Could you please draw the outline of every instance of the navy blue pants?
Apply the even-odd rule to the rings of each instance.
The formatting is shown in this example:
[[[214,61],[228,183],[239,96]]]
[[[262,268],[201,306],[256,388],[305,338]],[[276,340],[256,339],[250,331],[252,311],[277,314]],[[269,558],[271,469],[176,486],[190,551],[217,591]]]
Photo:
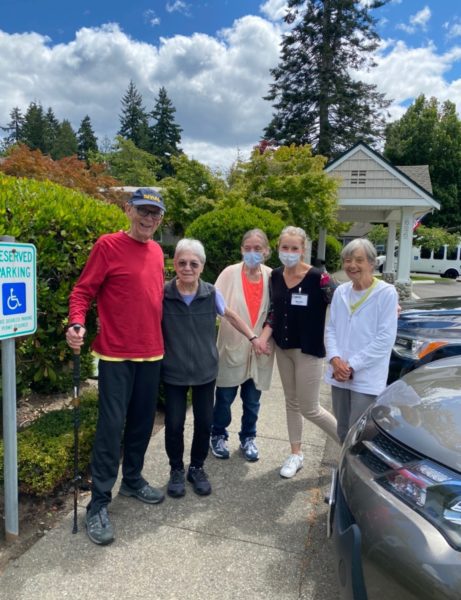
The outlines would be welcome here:
[[[155,415],[160,375],[161,361],[136,362],[127,360],[122,362],[100,360],[98,368],[99,374],[99,412],[91,463],[92,485],[92,495],[87,510],[93,515],[110,502],[112,497],[112,490],[118,475],[122,443],[123,440],[122,474],[124,482],[136,490],[147,484],[141,474],[144,463],[144,457],[151,437]]]
[[[260,406],[261,391],[256,388],[253,379],[249,379],[240,385],[240,394],[242,401],[242,406],[243,410],[239,435],[240,441],[243,443],[247,437],[256,437],[256,427]],[[231,412],[231,406],[235,399],[238,391],[238,386],[233,387],[216,387],[216,399],[214,409],[212,431],[212,435],[224,435],[228,440],[228,434],[227,427],[230,425],[232,417]]]

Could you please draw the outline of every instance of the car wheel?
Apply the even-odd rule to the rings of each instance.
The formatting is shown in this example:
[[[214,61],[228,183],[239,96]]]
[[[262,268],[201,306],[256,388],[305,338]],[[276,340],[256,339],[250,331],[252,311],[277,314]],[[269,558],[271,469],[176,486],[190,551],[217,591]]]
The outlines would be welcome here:
[[[454,269],[449,269],[443,274],[443,278],[444,277],[452,279],[457,279],[459,275],[458,271]]]

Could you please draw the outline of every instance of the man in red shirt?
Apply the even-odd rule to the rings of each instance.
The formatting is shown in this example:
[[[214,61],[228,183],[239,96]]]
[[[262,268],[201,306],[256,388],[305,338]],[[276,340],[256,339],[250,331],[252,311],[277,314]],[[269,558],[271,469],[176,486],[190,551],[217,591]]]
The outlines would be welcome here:
[[[94,543],[104,545],[113,541],[114,534],[107,510],[118,473],[121,445],[123,440],[122,482],[119,493],[153,505],[165,499],[162,491],[150,486],[141,473],[154,422],[161,363],[164,351],[161,325],[164,276],[164,264],[162,248],[151,238],[162,220],[165,209],[162,197],[155,189],[141,188],[134,193],[125,208],[130,224],[129,230],[103,235],[96,241],[88,260],[70,296],[69,325],[65,338],[72,349],[79,349],[84,341],[86,315],[93,301],[96,301],[100,327],[92,345],[93,354],[99,359],[99,414],[91,462],[92,483],[91,500],[87,508],[86,525],[88,535]]]

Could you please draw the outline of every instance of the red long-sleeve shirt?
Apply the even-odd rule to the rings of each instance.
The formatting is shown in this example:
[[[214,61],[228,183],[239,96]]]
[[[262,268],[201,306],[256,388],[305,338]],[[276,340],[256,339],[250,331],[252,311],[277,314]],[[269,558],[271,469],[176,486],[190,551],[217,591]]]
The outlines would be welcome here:
[[[162,248],[152,239],[145,243],[134,240],[124,232],[102,235],[94,245],[87,262],[70,296],[69,323],[79,323],[84,325],[86,314],[93,300],[96,300],[100,329],[92,345],[93,350],[102,355],[115,358],[149,358],[162,356],[164,351],[161,324],[164,277]]]

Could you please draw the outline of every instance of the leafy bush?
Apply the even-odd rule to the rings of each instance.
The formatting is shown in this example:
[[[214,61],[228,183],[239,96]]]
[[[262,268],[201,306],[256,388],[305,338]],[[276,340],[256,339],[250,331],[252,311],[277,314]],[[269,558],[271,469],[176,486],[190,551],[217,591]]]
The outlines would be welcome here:
[[[332,236],[327,235],[326,239],[325,258],[325,265],[328,272],[332,273],[338,270],[341,266],[340,255],[343,246],[339,240]],[[315,257],[317,253],[317,241],[315,240],[312,245],[312,257]]]
[[[37,250],[37,333],[17,341],[17,382],[20,395],[29,388],[44,393],[68,390],[71,386],[71,352],[65,341],[64,333],[68,311],[69,294],[87,259],[94,242],[101,234],[118,230],[127,226],[127,220],[119,207],[89,197],[82,193],[48,182],[11,178],[0,173],[0,235],[12,235],[18,242],[34,244]],[[86,378],[92,371],[92,357],[85,350],[82,354],[82,377]],[[95,333],[94,314],[88,320],[88,339],[92,339]]]
[[[74,474],[74,416],[73,409],[63,409],[47,413],[27,428],[18,433],[18,487],[20,492],[40,496],[45,496],[67,481],[72,481]],[[97,414],[97,391],[90,391],[82,394],[80,401],[79,458],[79,472],[84,472],[89,464],[92,446],[96,428]],[[0,439],[0,483],[4,481],[4,448],[2,439]]]
[[[248,205],[241,205],[233,207],[215,210],[199,217],[188,227],[185,233],[186,237],[190,237],[200,240],[204,245],[207,256],[207,260],[203,274],[203,279],[213,283],[223,268],[242,259],[240,249],[242,236],[247,231],[254,228],[261,228],[266,234],[273,250],[275,249],[279,235],[284,226],[284,222],[278,217],[266,210]],[[278,265],[278,259],[273,255],[269,260],[267,264]]]

